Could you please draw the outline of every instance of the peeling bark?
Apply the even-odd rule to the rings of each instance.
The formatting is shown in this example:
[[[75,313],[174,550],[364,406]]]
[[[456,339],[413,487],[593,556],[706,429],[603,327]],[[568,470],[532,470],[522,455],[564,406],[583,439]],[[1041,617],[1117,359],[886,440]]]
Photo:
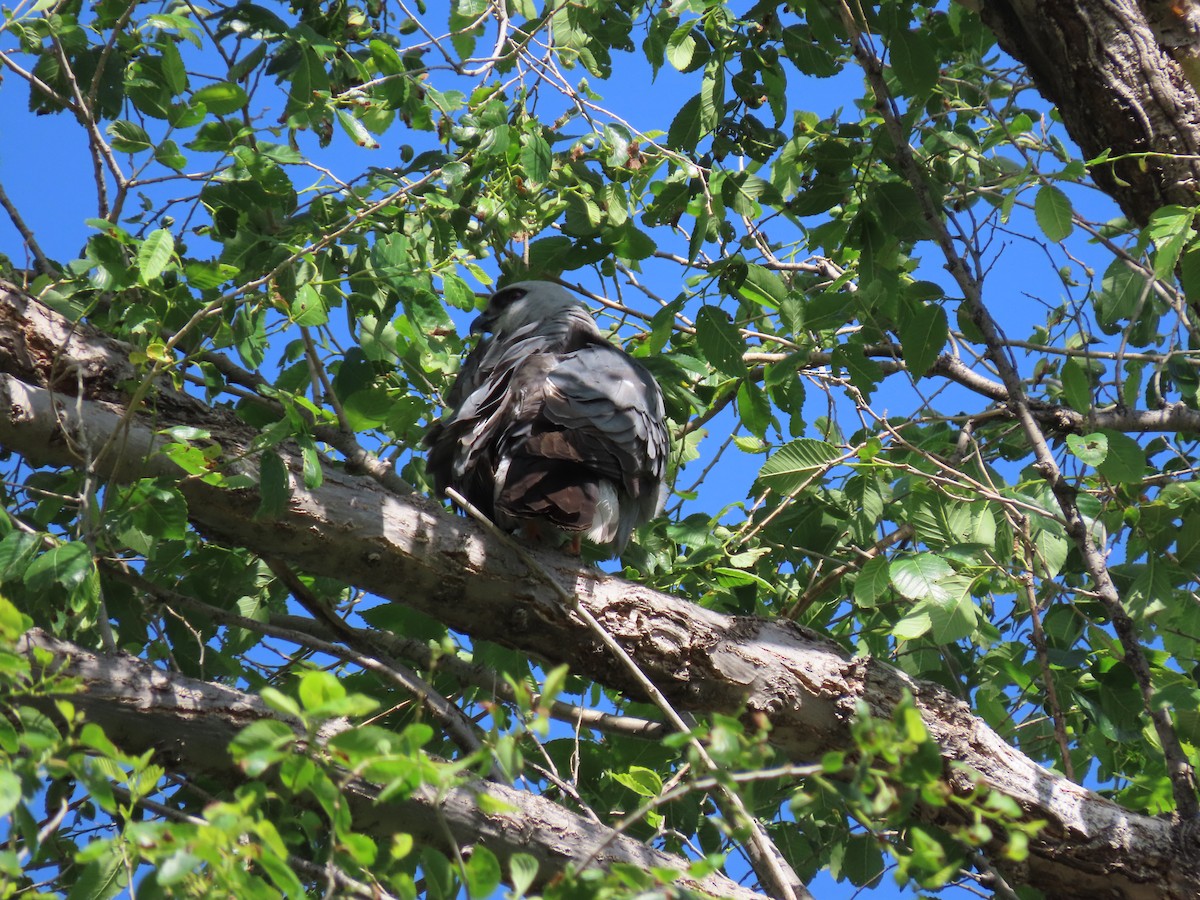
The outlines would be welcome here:
[[[215,539],[287,561],[312,574],[328,575],[434,617],[457,631],[522,650],[552,663],[567,662],[576,674],[636,695],[639,689],[537,571],[532,573],[514,553],[467,520],[453,517],[425,497],[391,495],[375,482],[328,467],[321,488],[308,491],[299,478],[300,458],[287,459],[293,482],[288,510],[271,522],[256,518],[257,492],[221,489],[181,475],[164,455],[153,451],[162,443],[155,431],[174,423],[206,427],[229,456],[242,456],[250,436],[242,424],[161,383],[152,398],[154,414],[126,414],[115,379],[104,377],[127,363],[127,350],[80,327],[74,331],[51,310],[12,293],[0,299],[0,445],[39,465],[93,465],[96,471],[115,480],[142,474],[175,477],[187,499],[194,526]],[[957,699],[936,685],[917,681],[874,659],[853,658],[829,641],[789,622],[727,616],[576,564],[560,554],[532,554],[554,580],[586,606],[679,709],[768,720],[771,740],[788,758],[808,762],[829,751],[851,749],[848,723],[859,700],[878,717],[891,717],[905,693],[912,696],[945,761],[947,782],[965,793],[977,783],[1014,799],[1030,821],[1046,822],[1025,863],[1009,864],[1012,877],[1057,898],[1194,898],[1200,895],[1197,843],[1167,820],[1134,814],[1040,766],[1010,746]],[[48,388],[66,359],[25,350],[34,345],[66,348],[90,362],[78,396],[65,397]],[[125,452],[89,461],[87,449],[103,447],[114,433],[121,433]],[[959,824],[951,807],[925,810],[928,820],[951,828]]]
[[[1166,204],[1194,205],[1200,178],[1200,100],[1190,79],[1170,49],[1160,42],[1137,0],[984,0],[979,12],[1006,52],[1025,64],[1039,91],[1058,107],[1070,137],[1081,147],[1085,159],[1092,159],[1109,150],[1113,157],[1134,156],[1092,168],[1093,178],[1135,224],[1144,225],[1154,211]],[[1187,7],[1149,0],[1148,6]]]
[[[247,780],[228,753],[228,745],[241,729],[264,718],[285,721],[295,729],[298,741],[307,739],[302,726],[271,710],[256,696],[160,670],[132,656],[101,656],[34,629],[22,639],[17,650],[26,654],[37,648],[52,655],[46,668],[80,680],[80,691],[66,697],[126,752],[138,754],[152,749],[163,763],[192,775],[202,773],[232,787]],[[645,869],[656,867],[686,871],[689,861],[654,849],[589,820],[539,796],[497,784],[474,781],[455,787],[421,786],[410,798],[379,801],[377,787],[360,779],[347,779],[342,793],[350,805],[356,827],[381,842],[400,831],[449,855],[478,843],[495,853],[507,872],[509,857],[518,852],[533,855],[539,862],[538,885],[546,882],[595,850],[595,862],[603,868],[618,862]],[[683,875],[678,883],[712,896],[759,900],[762,896],[717,873],[698,879]],[[54,697],[38,696],[28,701],[55,716]],[[318,737],[326,740],[344,728],[333,722]],[[483,812],[478,798],[485,793],[494,801]]]

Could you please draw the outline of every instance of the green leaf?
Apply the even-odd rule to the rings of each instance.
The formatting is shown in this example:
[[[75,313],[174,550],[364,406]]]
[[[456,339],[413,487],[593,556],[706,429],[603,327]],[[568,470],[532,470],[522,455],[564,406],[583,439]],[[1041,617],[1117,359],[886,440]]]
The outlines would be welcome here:
[[[318,290],[310,283],[305,283],[298,288],[289,309],[289,316],[294,323],[301,326],[319,326],[325,324],[328,320],[328,313],[324,299]]]
[[[892,629],[892,635],[899,640],[914,640],[929,632],[933,626],[928,610],[925,606],[919,606],[912,610],[895,623]]]
[[[6,816],[13,811],[22,800],[22,791],[20,779],[10,770],[0,770],[0,816]]]
[[[476,844],[471,850],[471,854],[465,866],[466,884],[468,895],[472,900],[485,900],[493,895],[500,883],[502,875],[500,864],[494,854],[481,844]]]
[[[924,33],[909,31],[900,31],[894,38],[890,48],[892,68],[906,93],[915,97],[923,97],[931,91],[937,82],[939,71],[938,61],[940,57],[930,37]]]
[[[948,599],[949,593],[942,583],[954,574],[954,570],[942,558],[930,553],[919,553],[892,560],[889,567],[889,574],[892,586],[903,596],[915,600],[929,599],[937,601]]]
[[[71,589],[83,583],[93,571],[94,565],[91,553],[87,545],[80,541],[73,541],[55,546],[37,558],[24,572],[24,583],[32,592],[45,591],[55,584]]]
[[[175,252],[175,245],[173,235],[165,229],[158,229],[150,233],[138,250],[139,279],[142,284],[148,284],[160,275],[165,268],[171,262]]]
[[[1053,185],[1043,185],[1035,197],[1034,210],[1037,223],[1047,238],[1053,242],[1063,241],[1071,234],[1074,228],[1072,220],[1072,205],[1064,192]]]
[[[1091,408],[1092,398],[1092,390],[1091,379],[1084,364],[1074,358],[1068,358],[1062,365],[1061,373],[1063,392],[1064,397],[1072,408],[1080,412],[1086,412]]]
[[[916,380],[922,378],[935,363],[949,339],[948,321],[943,307],[935,304],[918,303],[909,308],[899,321],[897,329],[901,340],[904,359],[908,370]]]
[[[286,510],[291,494],[291,487],[287,469],[279,455],[273,450],[265,450],[261,456],[260,483],[260,504],[255,513],[255,519],[274,519],[282,517]]]
[[[1134,270],[1126,261],[1117,258],[1107,267],[1101,282],[1101,290],[1095,301],[1097,316],[1100,326],[1112,326],[1123,320],[1133,319],[1152,289],[1153,280],[1143,272]],[[1195,257],[1200,264],[1200,253]]]
[[[699,96],[699,124],[703,133],[711,132],[720,123],[724,109],[725,67],[714,61],[706,65]]]
[[[102,856],[87,863],[74,878],[70,890],[66,896],[66,900],[106,900],[117,895],[126,887],[126,858],[116,841],[104,847]]]
[[[178,172],[183,171],[187,165],[187,159],[181,152],[175,141],[168,139],[162,142],[154,151],[154,157],[156,161]]]
[[[670,64],[679,71],[685,73],[694,71],[702,67],[708,61],[710,54],[709,45],[702,32],[696,28],[694,21],[688,21],[679,25],[667,40],[666,57]]]
[[[1108,454],[1109,446],[1107,436],[1099,432],[1086,435],[1067,434],[1066,441],[1069,450],[1084,463],[1091,466],[1097,466],[1104,462]]]
[[[369,42],[371,58],[381,73],[385,75],[399,75],[405,73],[405,68],[400,56],[390,45],[380,39],[374,39]]]
[[[643,260],[652,256],[657,248],[655,241],[646,234],[635,227],[632,221],[627,220],[622,227],[606,234],[606,238],[610,241],[614,254],[622,259],[633,261]]]
[[[539,865],[536,858],[526,853],[516,852],[511,855],[509,861],[512,889],[515,897],[520,898],[529,890],[537,876]]]
[[[14,531],[5,536],[0,542],[0,582],[23,578],[29,564],[36,556],[42,545],[42,541],[39,535],[21,531]]]
[[[230,82],[219,82],[197,90],[192,96],[193,102],[203,102],[209,112],[219,116],[235,112],[245,107],[248,102],[249,98],[245,90],[238,85]]]
[[[553,154],[549,144],[540,133],[528,135],[523,139],[520,157],[521,168],[524,178],[533,186],[540,186],[549,180],[553,162]]]
[[[742,382],[738,389],[737,398],[737,409],[742,422],[753,435],[761,439],[765,438],[766,431],[772,420],[770,403],[766,395],[758,385],[747,379]]]
[[[149,149],[154,145],[145,129],[135,123],[125,120],[118,120],[109,124],[106,129],[111,138],[111,145],[114,150],[124,153],[138,153]]]
[[[343,130],[357,146],[369,149],[378,149],[380,145],[376,139],[372,136],[362,120],[348,110],[340,108],[337,111],[337,119]]]
[[[798,489],[807,481],[825,470],[841,456],[835,447],[825,441],[809,438],[800,438],[783,446],[773,454],[759,472],[759,477],[780,494],[789,494]]]
[[[747,369],[741,357],[745,351],[745,344],[739,331],[734,325],[725,311],[717,307],[705,305],[699,310],[695,319],[697,342],[706,359],[717,369],[727,375],[739,378],[745,375]]]
[[[737,292],[740,297],[772,310],[777,309],[788,299],[788,289],[778,274],[762,266],[750,263],[746,268],[746,277],[738,287]]]
[[[310,711],[320,709],[329,704],[342,699],[346,696],[346,689],[332,673],[324,671],[308,671],[301,675],[298,691],[298,695],[303,708]]]
[[[187,527],[187,502],[177,486],[160,484],[154,481],[144,480],[131,487],[126,499],[130,507],[132,523],[143,533],[159,540],[179,540],[185,538]]]
[[[652,769],[640,766],[632,766],[626,772],[612,772],[613,779],[641,796],[650,797],[657,797],[662,792],[662,780],[658,773]]]
[[[476,298],[474,293],[463,279],[453,274],[445,274],[443,278],[443,293],[445,300],[457,309],[470,311],[475,310]]]
[[[695,150],[701,137],[701,94],[697,94],[686,102],[673,119],[669,127],[667,137],[667,146],[672,149],[689,153]]]
[[[1103,429],[1100,433],[1102,437],[1106,438],[1108,447],[1105,459],[1097,465],[1098,471],[1108,480],[1119,483],[1139,484],[1146,476],[1148,469],[1145,450],[1133,438],[1122,432],[1110,429]]]
[[[1156,277],[1169,282],[1173,280],[1176,265],[1184,248],[1192,235],[1192,223],[1195,216],[1195,210],[1175,205],[1169,205],[1160,208],[1153,213],[1147,225],[1146,230],[1154,242],[1156,249],[1154,256],[1154,270]]]
[[[861,608],[873,608],[889,590],[891,586],[888,561],[885,556],[878,556],[866,561],[854,583],[853,596],[855,604]]]

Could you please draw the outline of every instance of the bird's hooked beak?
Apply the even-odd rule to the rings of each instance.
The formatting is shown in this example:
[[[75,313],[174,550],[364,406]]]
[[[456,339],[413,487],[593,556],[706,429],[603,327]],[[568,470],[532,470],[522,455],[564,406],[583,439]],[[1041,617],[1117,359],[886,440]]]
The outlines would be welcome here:
[[[469,333],[475,335],[481,335],[492,331],[497,317],[495,312],[485,310],[471,322],[470,326]]]

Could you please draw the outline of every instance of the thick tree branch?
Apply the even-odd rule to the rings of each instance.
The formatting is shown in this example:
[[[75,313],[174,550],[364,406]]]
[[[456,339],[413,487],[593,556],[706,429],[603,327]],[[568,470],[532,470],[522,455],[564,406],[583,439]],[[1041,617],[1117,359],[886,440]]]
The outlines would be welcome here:
[[[288,508],[272,521],[259,518],[256,491],[223,489],[183,476],[159,450],[165,441],[156,431],[182,422],[209,430],[229,458],[241,458],[254,435],[239,422],[162,383],[152,395],[155,413],[127,417],[119,384],[132,375],[127,346],[69,323],[34,301],[11,294],[0,306],[0,445],[36,464],[78,465],[80,452],[121,432],[124,451],[93,463],[114,481],[158,475],[177,479],[195,526],[212,537],[332,577],[433,616],[457,631],[517,648],[551,662],[568,662],[575,673],[636,695],[639,687],[544,581],[499,542],[425,498],[395,496],[371,480],[329,469],[319,490],[307,490],[295,474]],[[1200,894],[1195,848],[1167,820],[1134,814],[1044,768],[1018,752],[943,688],[915,680],[877,660],[858,658],[791,622],[727,616],[584,567],[558,553],[536,552],[539,564],[597,618],[678,709],[698,713],[718,712],[771,723],[771,741],[790,759],[808,761],[851,746],[848,723],[860,701],[877,717],[889,717],[906,694],[912,695],[946,762],[946,780],[955,791],[971,791],[979,783],[1015,799],[1030,820],[1046,823],[1024,864],[1009,864],[1008,877],[1039,887],[1056,898],[1137,897],[1192,898]],[[949,809],[934,808],[923,814],[951,828],[957,825]],[[293,473],[300,472],[299,456],[289,461]],[[253,473],[250,458],[238,464]]]
[[[1193,205],[1200,178],[1200,99],[1183,69],[1155,36],[1138,0],[984,0],[980,8],[982,18],[997,36],[1003,49],[1026,65],[1040,92],[1058,107],[1071,138],[1081,147],[1085,158],[1095,158],[1108,151],[1116,161],[1092,167],[1093,177],[1133,221],[1144,226],[1152,213],[1165,204]],[[1155,2],[1154,7],[1184,8],[1188,5]]]
[[[33,629],[23,638],[18,650],[46,649],[53,657],[47,669],[81,680],[81,691],[67,698],[128,754],[154,750],[169,768],[190,774],[205,773],[233,786],[247,779],[228,754],[228,745],[241,729],[260,719],[283,719],[256,697],[228,687],[202,682],[164,671],[132,657],[98,655]],[[354,779],[343,790],[353,812],[355,825],[380,840],[403,830],[419,842],[452,854],[457,847],[481,843],[497,855],[507,873],[509,857],[518,852],[531,854],[539,861],[539,884],[549,880],[572,863],[595,853],[594,861],[603,866],[619,862],[643,868],[660,867],[684,871],[689,861],[648,847],[567,810],[541,797],[496,784],[474,781],[456,787],[422,786],[409,799],[378,802],[376,786]],[[682,874],[681,884],[713,896],[755,900],[761,896],[715,873],[699,880]],[[54,715],[53,698],[41,696],[27,700]],[[494,800],[484,813],[478,798],[485,793]],[[302,741],[306,733],[299,723],[290,723]],[[327,739],[338,730],[333,727],[321,735]]]
[[[1183,748],[1168,709],[1157,701],[1150,666],[1136,629],[1110,573],[1106,559],[1077,503],[1077,490],[1063,474],[1034,413],[1023,382],[1007,348],[1005,336],[983,299],[982,282],[970,269],[948,229],[925,171],[915,156],[883,74],[882,63],[845,1],[841,0],[842,18],[851,36],[852,51],[861,64],[877,98],[879,110],[895,146],[897,168],[916,190],[922,213],[945,260],[947,268],[962,292],[965,311],[979,330],[1009,396],[1008,403],[1031,446],[1035,468],[1047,482],[1062,513],[1066,532],[1080,555],[1119,640],[1127,664],[1135,675],[1145,708],[1161,744],[1178,814],[1185,820],[1195,819],[1200,811],[1195,773]]]

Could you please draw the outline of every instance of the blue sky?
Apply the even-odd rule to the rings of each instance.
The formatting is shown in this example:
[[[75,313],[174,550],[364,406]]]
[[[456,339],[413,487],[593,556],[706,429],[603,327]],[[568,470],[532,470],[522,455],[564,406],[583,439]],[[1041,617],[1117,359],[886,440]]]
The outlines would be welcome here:
[[[89,156],[80,127],[66,116],[33,116],[27,112],[27,88],[17,77],[7,73],[0,87],[0,182],[48,254],[63,261],[76,257],[90,231],[84,220],[96,214]],[[1014,337],[1025,337],[1033,323],[1044,321],[1044,308],[1024,296],[1028,292],[1054,303],[1059,295],[1053,269],[1063,261],[1052,259],[1019,235],[1037,233],[1030,214],[1017,210],[1012,223],[1013,234],[988,282],[989,295],[1003,298],[1003,324]],[[640,53],[616,55],[614,80],[592,86],[604,95],[603,104],[641,131],[665,131],[678,108],[695,91],[696,77],[679,75],[666,66],[650,87],[650,71]],[[380,150],[360,149],[338,130],[330,147],[319,151],[310,137],[300,138],[316,159],[344,178],[351,178],[369,166],[386,166],[395,162],[400,145],[430,138],[394,130],[382,137]],[[711,511],[728,502],[742,501],[762,459],[731,454],[709,476],[702,508]],[[793,91],[805,91],[804,106],[823,116],[841,107],[850,107],[860,92],[860,75],[852,67],[834,78],[793,84]],[[898,413],[912,407],[915,393],[891,382],[880,394],[875,408]],[[19,236],[6,215],[0,215],[0,249],[18,265],[26,264]],[[659,295],[672,298],[679,289],[678,270],[660,269],[647,272],[647,283]],[[849,885],[836,885],[828,875],[821,875],[810,887],[822,900],[840,900],[858,895]],[[886,875],[884,887],[863,895],[884,900],[914,896],[914,892],[895,889]],[[928,247],[929,263],[921,270],[921,276],[948,285],[946,275]],[[734,427],[731,413],[713,420],[711,445]],[[1103,217],[1104,200],[1077,198]],[[945,897],[968,896],[966,892],[948,891]],[[812,402],[818,406],[825,401],[815,396]]]

